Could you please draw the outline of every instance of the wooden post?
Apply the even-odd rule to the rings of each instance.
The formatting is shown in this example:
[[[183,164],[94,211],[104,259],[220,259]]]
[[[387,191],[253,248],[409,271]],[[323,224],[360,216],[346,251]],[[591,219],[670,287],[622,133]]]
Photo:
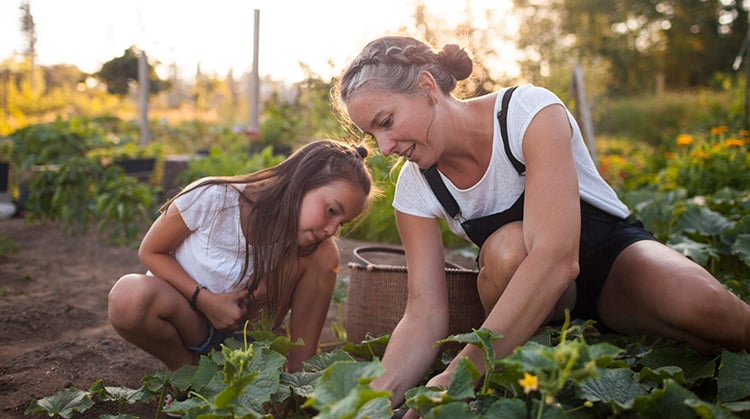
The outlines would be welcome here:
[[[590,154],[595,163],[597,162],[596,157],[596,150],[593,124],[589,106],[586,99],[582,71],[580,64],[576,64],[573,71],[572,85],[576,102],[576,114],[582,129],[582,133]]]
[[[259,131],[259,106],[260,102],[259,97],[259,65],[258,61],[259,53],[259,35],[260,13],[260,9],[254,9],[254,32],[253,55],[252,71],[250,83],[250,92],[249,96],[250,100],[249,107],[250,113],[248,127],[248,133],[257,132]],[[248,136],[250,140],[249,149],[250,151],[252,144],[252,139],[253,135],[249,134]]]
[[[149,131],[148,109],[149,91],[150,89],[147,59],[145,51],[140,51],[138,62],[138,77],[139,97],[140,119],[140,145],[149,145],[151,138],[150,129]]]

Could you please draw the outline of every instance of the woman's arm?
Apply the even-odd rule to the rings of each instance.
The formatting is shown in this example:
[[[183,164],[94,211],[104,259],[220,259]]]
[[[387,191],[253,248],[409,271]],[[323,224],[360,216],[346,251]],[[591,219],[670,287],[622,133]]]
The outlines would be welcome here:
[[[408,296],[405,313],[393,332],[382,362],[386,371],[384,375],[374,380],[372,384],[374,388],[384,389],[393,392],[392,403],[396,407],[403,402],[405,391],[417,385],[434,361],[439,349],[434,346],[435,342],[447,336],[449,318],[447,287],[445,276],[445,258],[439,225],[436,220],[419,217],[396,211],[396,221],[402,243],[406,254],[408,270]]]
[[[483,326],[504,336],[493,345],[498,357],[507,356],[518,346],[526,342],[544,322],[565,290],[578,275],[578,254],[580,234],[580,200],[577,178],[571,144],[571,130],[565,109],[560,105],[551,105],[542,109],[533,119],[524,136],[523,149],[527,168],[523,225],[523,233],[527,256],[512,277],[505,290],[488,316]],[[441,375],[432,380],[430,384],[448,384],[450,376],[460,356],[468,356],[482,372],[484,368],[481,351],[469,344]]]

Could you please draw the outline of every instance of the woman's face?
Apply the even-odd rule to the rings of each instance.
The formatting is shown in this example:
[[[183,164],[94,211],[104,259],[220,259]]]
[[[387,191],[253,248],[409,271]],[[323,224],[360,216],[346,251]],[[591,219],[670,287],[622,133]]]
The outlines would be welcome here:
[[[302,247],[306,247],[319,243],[335,234],[340,226],[352,220],[364,210],[367,198],[361,189],[353,183],[339,180],[311,190],[303,198],[300,209],[297,244]]]
[[[416,163],[420,168],[427,168],[436,162],[438,153],[432,140],[434,135],[431,127],[434,122],[436,109],[429,99],[427,94],[406,95],[392,93],[374,89],[365,88],[353,95],[346,104],[347,111],[352,121],[366,134],[374,137],[382,154],[387,155],[396,154]]]

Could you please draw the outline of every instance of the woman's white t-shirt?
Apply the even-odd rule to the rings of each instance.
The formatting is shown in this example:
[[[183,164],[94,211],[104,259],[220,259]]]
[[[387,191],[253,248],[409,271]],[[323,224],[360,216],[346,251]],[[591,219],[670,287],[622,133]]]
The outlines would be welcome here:
[[[497,115],[502,106],[503,90],[497,96],[493,114],[486,116],[494,120],[493,150],[487,171],[477,183],[465,189],[459,189],[446,177],[439,173],[447,188],[458,204],[464,221],[504,211],[513,205],[525,188],[525,177],[518,174],[505,151]],[[396,186],[393,207],[404,213],[427,218],[441,218],[446,220],[451,231],[457,235],[469,240],[458,219],[451,218],[435,196],[417,165],[412,162],[406,162],[400,171]],[[584,201],[611,214],[624,218],[629,215],[629,210],[612,189],[600,175],[585,145],[579,128],[572,114],[567,112],[573,132],[571,142],[579,184],[580,197]],[[552,104],[562,104],[559,98],[549,90],[531,85],[522,85],[515,90],[509,103],[507,115],[507,127],[511,151],[517,160],[525,164],[522,148],[523,137],[534,116],[542,109]]]

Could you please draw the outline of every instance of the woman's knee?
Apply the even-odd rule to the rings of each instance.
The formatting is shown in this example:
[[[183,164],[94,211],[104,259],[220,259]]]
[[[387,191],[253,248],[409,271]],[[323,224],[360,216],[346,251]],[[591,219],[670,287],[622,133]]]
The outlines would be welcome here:
[[[520,223],[511,223],[499,229],[488,238],[482,247],[479,260],[480,268],[486,271],[491,276],[499,275],[509,279],[527,256],[527,252],[523,238],[523,234]]]

